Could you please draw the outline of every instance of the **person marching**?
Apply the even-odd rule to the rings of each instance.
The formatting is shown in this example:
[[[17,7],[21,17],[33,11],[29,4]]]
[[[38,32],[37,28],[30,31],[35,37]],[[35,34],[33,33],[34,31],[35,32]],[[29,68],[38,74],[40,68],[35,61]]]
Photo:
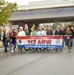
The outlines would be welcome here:
[[[60,25],[58,25],[56,30],[55,31],[54,35],[58,35],[58,36],[62,35],[62,31]],[[57,53],[58,50],[59,49],[55,49]],[[62,48],[59,50],[62,51]]]
[[[13,28],[11,34],[11,39],[10,43],[12,50],[12,52],[15,52],[16,42],[16,35],[15,28]]]
[[[71,48],[71,38],[73,34],[72,33],[69,26],[68,26],[66,31],[65,32],[66,41],[68,49],[68,52],[72,51],[70,50]]]
[[[37,36],[37,31],[36,33],[35,29],[32,29],[31,34],[30,32],[30,36]]]
[[[21,26],[19,29],[18,35],[16,36],[26,36],[25,31],[23,31],[23,27]],[[22,52],[22,48],[18,48],[20,49],[18,51]],[[27,48],[26,51],[28,50]]]
[[[38,30],[37,36],[46,36],[47,35],[45,30],[44,27],[39,27],[39,32]],[[44,48],[40,48],[38,49],[39,53],[41,50],[46,51],[46,49]]]
[[[4,28],[2,35],[2,40],[4,48],[5,53],[7,53],[8,41],[8,35],[5,29]]]

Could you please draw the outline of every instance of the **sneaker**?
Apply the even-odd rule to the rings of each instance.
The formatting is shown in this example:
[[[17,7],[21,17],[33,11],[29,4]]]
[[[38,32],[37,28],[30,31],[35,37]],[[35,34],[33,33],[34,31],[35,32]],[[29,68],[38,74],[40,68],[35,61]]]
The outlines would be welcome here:
[[[59,49],[55,49],[56,53],[58,50]]]
[[[24,49],[27,51],[28,51],[28,49]]]
[[[12,50],[12,54],[14,51],[15,50]]]
[[[7,52],[7,50],[3,50],[5,51],[6,54]]]
[[[40,50],[39,48],[38,52],[42,51]]]

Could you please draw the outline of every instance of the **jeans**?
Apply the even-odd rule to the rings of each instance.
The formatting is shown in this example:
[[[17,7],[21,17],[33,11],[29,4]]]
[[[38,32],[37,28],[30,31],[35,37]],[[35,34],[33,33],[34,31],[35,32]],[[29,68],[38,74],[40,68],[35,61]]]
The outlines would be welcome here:
[[[73,39],[73,48],[74,46],[74,37]]]
[[[63,47],[65,47],[67,45],[66,40],[66,38],[63,38],[62,43]]]
[[[71,47],[73,47],[73,37],[72,39],[71,37],[70,42]]]
[[[3,47],[4,45],[5,52],[7,52],[8,42],[6,39],[4,42],[3,40]]]

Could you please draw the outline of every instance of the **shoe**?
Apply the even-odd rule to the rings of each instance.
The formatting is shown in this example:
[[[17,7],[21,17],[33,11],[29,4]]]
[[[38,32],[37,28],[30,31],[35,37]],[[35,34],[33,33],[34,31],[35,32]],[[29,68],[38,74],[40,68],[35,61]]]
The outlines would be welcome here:
[[[46,49],[43,51],[46,52]]]
[[[25,50],[28,51],[28,49]]]
[[[58,50],[59,49],[55,49],[57,53]]]
[[[70,50],[67,52],[72,52]]]
[[[62,49],[59,50],[62,51]]]
[[[5,53],[7,53],[7,50],[5,50]]]
[[[39,48],[38,52],[42,51],[40,50]]]
[[[14,51],[15,50],[12,50],[12,54]]]
[[[28,53],[28,51],[24,52],[27,53]]]

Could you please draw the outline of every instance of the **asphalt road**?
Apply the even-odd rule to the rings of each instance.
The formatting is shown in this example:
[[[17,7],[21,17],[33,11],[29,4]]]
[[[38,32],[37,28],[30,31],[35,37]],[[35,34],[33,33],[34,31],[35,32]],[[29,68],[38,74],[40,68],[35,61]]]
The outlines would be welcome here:
[[[25,52],[21,53],[15,52],[16,53],[12,53],[9,51],[8,53],[4,53],[2,50],[1,48],[0,50],[0,75],[74,75],[74,48],[70,51],[72,52],[68,52],[67,49],[68,48],[64,48],[62,52],[58,51],[58,52],[53,51],[55,50],[43,52],[38,53],[37,51],[30,51],[26,53]]]

